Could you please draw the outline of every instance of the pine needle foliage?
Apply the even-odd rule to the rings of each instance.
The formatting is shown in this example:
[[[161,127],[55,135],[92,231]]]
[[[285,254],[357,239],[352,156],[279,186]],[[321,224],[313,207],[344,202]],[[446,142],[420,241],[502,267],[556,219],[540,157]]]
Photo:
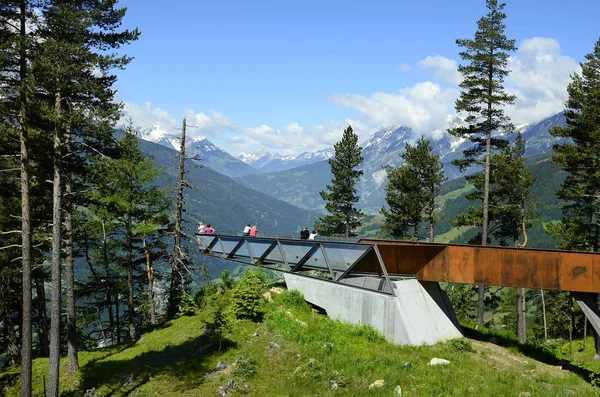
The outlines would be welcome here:
[[[361,153],[363,148],[358,145],[358,135],[354,133],[352,127],[348,126],[343,133],[342,139],[334,145],[335,156],[328,160],[333,177],[330,185],[326,185],[326,190],[320,192],[321,197],[326,201],[325,209],[329,214],[321,217],[317,225],[319,234],[327,236],[342,236],[349,237],[355,235],[354,230],[360,226],[364,213],[355,206],[359,199],[355,185],[363,174],[362,170],[355,169],[363,160]]]
[[[420,227],[421,222],[428,222],[429,241],[433,241],[435,221],[435,198],[439,190],[440,185],[448,179],[444,176],[443,167],[438,155],[433,153],[433,149],[429,141],[421,137],[416,145],[406,144],[405,152],[401,154],[405,164],[397,168],[386,166],[389,182],[385,188],[386,192],[386,201],[390,209],[381,208],[381,213],[386,217],[382,229],[391,236],[397,238],[410,237],[417,241],[422,238]]]
[[[587,62],[581,63],[581,73],[574,74],[567,90],[569,95],[564,113],[567,125],[563,127],[554,127],[549,131],[554,137],[569,138],[566,142],[554,145],[553,161],[568,173],[557,196],[567,202],[562,209],[564,217],[561,225],[554,225],[551,229],[551,234],[561,242],[561,248],[596,251],[600,250],[600,38],[595,44],[593,51],[586,55]]]

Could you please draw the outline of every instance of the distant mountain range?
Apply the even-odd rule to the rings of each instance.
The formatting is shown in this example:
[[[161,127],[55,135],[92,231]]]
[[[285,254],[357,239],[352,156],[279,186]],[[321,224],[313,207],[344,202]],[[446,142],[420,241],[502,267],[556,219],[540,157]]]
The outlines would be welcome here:
[[[187,142],[186,149],[190,156],[198,155],[202,159],[199,164],[235,179],[240,184],[282,200],[304,209],[322,211],[324,205],[319,193],[331,179],[331,174],[326,160],[334,155],[333,147],[313,152],[308,152],[295,156],[286,156],[264,151],[244,153],[234,157],[205,138],[199,137],[191,139]],[[385,193],[384,189],[387,179],[383,165],[401,166],[402,162],[400,155],[404,150],[406,143],[416,141],[412,129],[401,126],[391,126],[377,131],[361,144],[364,159],[359,168],[364,171],[364,175],[357,187],[360,198],[359,206],[370,213],[376,213],[385,203]],[[548,131],[551,126],[566,124],[563,114],[559,113],[541,121],[518,128],[527,142],[527,156],[548,153],[559,139],[551,136]],[[444,165],[445,174],[450,180],[463,176],[456,167],[451,164],[452,160],[462,157],[462,152],[473,144],[468,140],[445,134],[439,139],[432,141],[432,146]],[[169,137],[154,130],[141,130],[141,138],[178,150],[180,142],[174,137]],[[449,119],[450,126],[462,123],[460,119],[455,116]],[[516,134],[508,134],[508,140],[513,141]],[[476,172],[475,168],[469,172]]]
[[[242,153],[235,157],[238,159],[252,166],[260,173],[274,172],[286,170],[299,167],[328,159],[334,156],[334,148],[327,148],[313,152],[305,152],[297,156],[283,156],[279,154],[265,151],[256,151],[248,154]]]

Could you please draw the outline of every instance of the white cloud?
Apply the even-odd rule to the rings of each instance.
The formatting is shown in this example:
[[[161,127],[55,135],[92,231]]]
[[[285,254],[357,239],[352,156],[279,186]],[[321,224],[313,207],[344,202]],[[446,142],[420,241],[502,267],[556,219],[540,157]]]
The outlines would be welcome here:
[[[507,90],[512,94],[517,96],[514,105],[507,109],[507,114],[518,124],[534,122],[561,111],[567,98],[567,86],[570,81],[570,75],[574,72],[580,72],[580,65],[572,58],[561,54],[560,44],[555,40],[550,38],[535,37],[521,42],[518,52],[510,58],[508,66],[512,73],[506,78]]]
[[[152,107],[149,102],[142,105],[125,103],[125,113],[133,117],[135,124],[144,127],[155,127],[153,134],[169,133],[176,134],[183,116],[187,118],[190,136],[204,136],[231,153],[248,152],[260,149],[279,152],[283,154],[298,154],[304,151],[312,151],[331,146],[340,139],[343,130],[350,124],[363,142],[375,130],[393,125],[400,125],[413,128],[416,136],[425,135],[434,139],[440,139],[445,133],[450,115],[454,113],[453,106],[459,92],[458,84],[461,80],[456,60],[437,55],[427,57],[417,63],[418,68],[431,73],[440,84],[430,81],[420,82],[393,92],[376,92],[367,96],[352,94],[333,94],[328,99],[340,106],[354,109],[357,114],[350,119],[324,121],[316,125],[304,125],[294,121],[282,128],[275,128],[267,124],[255,126],[239,126],[230,118],[216,111],[207,114],[186,108],[178,119],[160,108]],[[562,110],[567,97],[566,88],[570,80],[570,74],[579,71],[579,64],[572,58],[561,54],[560,44],[554,39],[537,37],[521,41],[519,51],[510,57],[508,67],[512,71],[506,80],[508,92],[517,96],[515,104],[506,110],[517,125],[537,121]],[[411,72],[413,68],[402,63],[399,67],[402,72]]]
[[[377,92],[368,97],[353,94],[333,95],[329,98],[338,105],[352,108],[359,112],[366,121],[366,126],[372,132],[379,128],[398,124],[404,126],[412,128],[416,134],[430,136],[434,139],[439,139],[443,134],[447,126],[447,114],[458,94],[457,88],[444,88],[437,84],[428,81],[422,83],[418,83],[402,90],[396,94]]]
[[[418,62],[418,66],[424,69],[432,70],[436,78],[444,82],[457,85],[462,81],[462,76],[457,69],[457,61],[441,56],[437,55],[435,56],[429,56]]]
[[[269,150],[274,150],[284,155],[291,154],[298,154],[305,151],[314,151],[326,147],[331,146],[341,138],[343,129],[347,126],[334,121],[326,121],[318,125],[310,126],[302,126],[294,122],[281,129],[276,129],[268,125],[239,129],[237,135],[228,140],[228,144],[237,152],[246,151],[252,151],[248,148],[266,148]]]

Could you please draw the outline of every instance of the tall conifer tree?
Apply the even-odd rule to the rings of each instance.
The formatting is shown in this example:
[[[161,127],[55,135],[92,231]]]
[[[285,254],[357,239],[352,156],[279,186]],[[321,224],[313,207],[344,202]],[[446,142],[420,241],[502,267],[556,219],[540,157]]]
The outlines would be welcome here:
[[[404,164],[399,168],[387,167],[389,183],[386,187],[386,200],[390,210],[382,208],[381,213],[386,217],[382,229],[395,238],[407,237],[411,235],[416,240],[420,239],[419,225],[423,222],[428,222],[428,237],[430,241],[434,241],[435,216],[435,198],[441,184],[448,179],[444,177],[443,166],[439,160],[439,156],[434,153],[429,141],[421,137],[414,147],[407,142],[405,152],[400,155],[404,160]]]
[[[504,113],[504,107],[513,103],[515,97],[506,93],[503,85],[504,79],[508,74],[507,63],[510,51],[516,51],[515,40],[506,38],[504,20],[506,16],[503,11],[506,3],[500,3],[496,0],[486,0],[487,14],[477,22],[478,27],[473,39],[459,39],[455,42],[464,49],[458,54],[465,63],[457,67],[464,79],[459,85],[461,89],[460,97],[456,101],[455,108],[457,112],[466,114],[466,125],[449,130],[452,135],[470,139],[475,145],[464,152],[464,158],[454,162],[463,172],[474,165],[483,166],[483,177],[484,181],[481,200],[482,204],[481,245],[488,245],[488,236],[490,173],[490,160],[493,149],[506,147],[507,141],[493,136],[498,133],[511,133],[514,128],[509,119]],[[485,288],[482,284],[479,288],[477,323],[481,326],[483,321]]]
[[[326,190],[320,192],[321,197],[326,201],[325,208],[329,215],[322,216],[317,224],[319,234],[350,237],[355,229],[361,225],[361,219],[365,214],[355,206],[359,200],[355,186],[359,179],[363,175],[363,171],[355,168],[364,160],[361,154],[362,149],[358,144],[358,136],[353,132],[352,127],[348,126],[343,133],[342,139],[334,145],[335,157],[328,160],[333,176],[331,184],[326,186]]]
[[[549,131],[554,137],[569,138],[566,142],[554,146],[553,160],[568,173],[557,196],[567,202],[563,206],[563,219],[560,224],[552,226],[550,231],[562,244],[564,248],[600,252],[600,54],[600,38],[595,44],[592,52],[586,55],[586,62],[581,63],[581,74],[575,73],[567,89],[569,95],[564,113],[568,125],[564,127],[556,126]],[[596,349],[600,355],[600,336],[597,336]],[[600,295],[598,301],[600,308]]]

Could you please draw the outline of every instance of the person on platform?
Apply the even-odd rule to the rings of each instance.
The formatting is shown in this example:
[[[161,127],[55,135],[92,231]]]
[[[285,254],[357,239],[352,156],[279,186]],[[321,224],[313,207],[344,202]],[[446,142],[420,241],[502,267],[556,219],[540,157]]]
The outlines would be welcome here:
[[[215,229],[210,225],[212,224],[207,224],[206,228],[204,229],[204,233],[207,234],[213,234],[215,233]]]
[[[251,227],[249,234],[250,237],[256,237],[256,235],[258,231],[257,227],[255,225]]]
[[[317,235],[317,234],[316,230],[313,230],[309,236],[309,238],[307,239],[311,240],[315,240],[315,238]]]
[[[304,226],[304,227],[300,233],[300,239],[308,239],[310,234],[309,229],[308,231],[308,226]]]
[[[244,228],[243,232],[243,236],[249,236],[250,234],[251,229],[251,225],[249,224],[247,224]]]

